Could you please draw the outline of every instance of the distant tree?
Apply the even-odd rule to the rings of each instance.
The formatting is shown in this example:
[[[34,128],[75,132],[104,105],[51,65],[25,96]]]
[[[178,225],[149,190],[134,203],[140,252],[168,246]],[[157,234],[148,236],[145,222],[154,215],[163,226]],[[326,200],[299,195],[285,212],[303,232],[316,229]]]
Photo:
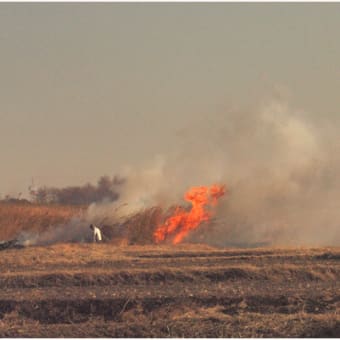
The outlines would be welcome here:
[[[112,179],[108,176],[101,176],[98,181],[96,186],[89,183],[82,186],[71,186],[63,188],[46,187],[46,186],[36,189],[30,192],[33,200],[38,203],[45,204],[52,203],[76,205],[86,205],[104,200],[116,201],[119,197],[118,191],[120,186],[121,186],[125,183],[125,179],[115,176]]]

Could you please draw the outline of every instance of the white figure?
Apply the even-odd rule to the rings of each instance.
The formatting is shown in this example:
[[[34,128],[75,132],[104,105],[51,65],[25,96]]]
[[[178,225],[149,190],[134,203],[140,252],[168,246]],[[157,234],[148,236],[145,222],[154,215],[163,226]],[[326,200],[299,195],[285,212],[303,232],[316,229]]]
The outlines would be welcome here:
[[[90,228],[93,232],[93,242],[97,243],[102,241],[102,237],[101,230],[96,226],[92,224],[91,223]]]

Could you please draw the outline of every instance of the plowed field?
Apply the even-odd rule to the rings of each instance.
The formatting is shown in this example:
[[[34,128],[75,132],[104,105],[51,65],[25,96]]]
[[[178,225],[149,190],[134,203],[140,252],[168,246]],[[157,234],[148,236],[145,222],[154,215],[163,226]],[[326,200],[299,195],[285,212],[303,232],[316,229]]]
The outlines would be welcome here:
[[[216,249],[203,246],[183,245],[175,247],[139,247],[135,246],[117,247],[107,244],[66,244],[46,247],[32,247],[0,251],[0,336],[5,337],[313,337],[340,337],[340,248],[298,249]]]

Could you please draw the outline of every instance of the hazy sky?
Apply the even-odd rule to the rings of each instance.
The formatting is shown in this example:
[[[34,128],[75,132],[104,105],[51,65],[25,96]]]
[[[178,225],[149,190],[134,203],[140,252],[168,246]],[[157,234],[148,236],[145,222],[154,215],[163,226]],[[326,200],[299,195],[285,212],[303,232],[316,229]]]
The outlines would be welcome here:
[[[233,105],[250,106],[278,92],[287,97],[292,105],[303,108],[312,117],[322,118],[324,114],[336,121],[340,105],[340,4],[247,3],[165,4],[104,3],[100,4],[0,3],[0,146],[1,164],[0,195],[25,191],[33,176],[38,185],[64,185],[94,182],[103,174],[114,175],[125,164],[137,167],[158,155],[164,155],[177,149],[183,141],[183,128],[188,128],[193,120],[212,121],[225,108]]]

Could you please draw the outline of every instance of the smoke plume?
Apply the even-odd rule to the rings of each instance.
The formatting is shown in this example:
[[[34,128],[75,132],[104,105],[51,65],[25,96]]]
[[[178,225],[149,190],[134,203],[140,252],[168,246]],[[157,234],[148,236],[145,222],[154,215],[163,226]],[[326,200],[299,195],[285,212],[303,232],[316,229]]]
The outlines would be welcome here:
[[[25,231],[21,232],[18,238],[18,242],[24,246],[39,245],[48,245],[58,243],[75,242],[79,243],[84,242],[89,242],[91,239],[91,234],[88,222],[82,218],[76,217],[71,219],[68,223],[52,226],[46,230],[40,233]]]
[[[71,221],[69,225],[55,228],[53,235],[49,232],[35,240],[35,244],[44,244],[61,240],[82,240],[88,237],[88,225],[92,222],[116,226],[125,225],[128,218],[155,206],[165,210],[172,205],[184,204],[183,193],[192,186],[209,185],[216,183],[225,184],[228,190],[226,195],[220,200],[214,220],[191,234],[185,241],[198,241],[220,246],[293,245],[339,245],[340,237],[338,221],[340,216],[338,206],[340,183],[339,179],[340,158],[335,151],[337,144],[337,130],[320,124],[305,112],[298,110],[279,100],[274,100],[264,105],[248,110],[229,110],[206,121],[196,121],[179,131],[176,138],[180,145],[172,154],[158,156],[155,161],[145,165],[142,169],[124,168],[120,174],[126,181],[121,185],[115,187],[117,194],[114,201],[98,202],[90,205],[82,220]]]
[[[182,141],[180,151],[162,158],[158,158],[153,166],[127,174],[128,184],[122,188],[121,197],[137,208],[153,205],[165,206],[183,202],[183,193],[191,186],[218,183],[227,184],[228,194],[221,200],[216,218],[205,230],[204,237],[201,241],[220,246],[237,245],[241,246],[254,245],[338,245],[340,241],[338,230],[338,211],[340,159],[336,155],[331,147],[336,140],[330,129],[320,125],[305,112],[293,108],[279,100],[274,100],[253,110],[230,110],[207,122],[196,122],[181,131]],[[199,230],[192,235],[192,239],[198,239]]]

